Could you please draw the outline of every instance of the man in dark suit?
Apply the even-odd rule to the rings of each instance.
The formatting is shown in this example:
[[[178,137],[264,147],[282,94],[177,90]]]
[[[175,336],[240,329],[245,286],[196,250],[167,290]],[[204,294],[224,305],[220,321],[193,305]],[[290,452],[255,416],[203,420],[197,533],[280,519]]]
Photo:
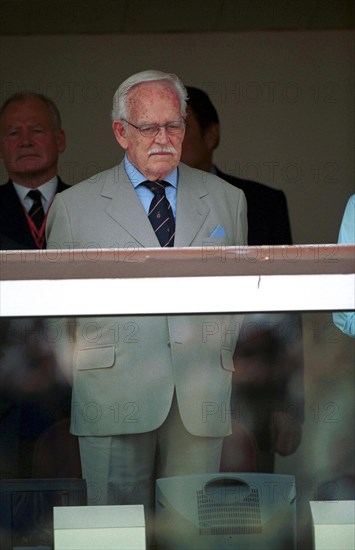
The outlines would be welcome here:
[[[303,381],[302,336],[300,317],[294,314],[250,314],[245,315],[235,354],[236,369],[231,404],[233,423],[233,435],[224,440],[221,468],[225,470],[254,469],[261,471],[274,471],[274,454],[287,455],[295,451],[301,441],[301,425],[303,418]],[[181,160],[189,166],[213,173],[243,191],[246,197],[248,212],[248,242],[249,246],[291,244],[291,232],[286,199],[283,192],[260,183],[243,179],[225,174],[213,164],[213,154],[219,143],[220,127],[218,114],[208,95],[198,88],[187,86],[188,99],[186,129],[182,150]],[[246,464],[240,445],[245,426],[251,436],[256,448],[256,460],[254,464]]]
[[[44,229],[47,213],[56,193],[68,188],[57,175],[58,156],[65,150],[65,137],[59,112],[54,102],[45,96],[34,93],[16,93],[8,98],[0,108],[0,154],[9,176],[8,182],[0,186],[0,250],[41,249],[45,247]],[[5,319],[0,320],[0,420],[1,424],[0,435],[0,477],[31,477],[32,448],[39,434],[57,418],[69,413],[69,388],[60,378],[46,338],[45,319]],[[32,191],[37,193],[34,198],[27,194]]]
[[[0,158],[2,158],[9,176],[9,181],[0,187],[0,241],[2,248],[23,249],[44,248],[44,228],[46,214],[56,193],[68,188],[57,175],[57,167],[59,155],[65,150],[65,135],[61,125],[61,120],[59,112],[55,104],[48,98],[42,95],[33,93],[17,93],[8,98],[0,109]],[[43,210],[43,224],[39,227],[32,223],[30,213],[34,200],[28,193],[34,190],[38,191]]]
[[[288,245],[292,244],[290,224],[285,194],[281,191],[258,182],[243,179],[226,174],[213,164],[213,154],[219,143],[220,135],[220,127],[218,114],[209,97],[204,91],[194,87],[187,87],[189,97],[186,130],[182,152],[182,161],[190,166],[214,173],[226,181],[243,190],[247,200],[248,212],[248,246],[263,245]]]

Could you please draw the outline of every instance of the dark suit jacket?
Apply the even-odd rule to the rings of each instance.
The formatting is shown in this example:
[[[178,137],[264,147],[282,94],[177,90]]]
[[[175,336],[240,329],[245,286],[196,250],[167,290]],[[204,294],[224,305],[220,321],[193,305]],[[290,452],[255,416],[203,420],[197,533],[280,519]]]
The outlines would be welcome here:
[[[4,185],[0,185],[0,249],[7,250],[35,249],[37,248],[27,223],[26,217],[23,208],[11,180]],[[66,189],[70,186],[64,184],[58,177],[58,184],[57,193]]]
[[[263,245],[287,245],[292,244],[291,230],[290,225],[286,198],[283,192],[257,182],[242,179],[223,173],[217,167],[216,170],[218,176],[233,185],[243,190],[246,197],[248,210],[248,243],[250,246]]]

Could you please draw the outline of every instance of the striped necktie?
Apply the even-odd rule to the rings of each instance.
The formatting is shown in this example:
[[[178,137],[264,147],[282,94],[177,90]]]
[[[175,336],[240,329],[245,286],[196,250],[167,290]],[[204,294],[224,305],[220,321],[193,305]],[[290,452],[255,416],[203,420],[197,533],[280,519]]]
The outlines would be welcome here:
[[[29,215],[38,230],[40,230],[45,216],[41,198],[42,198],[42,193],[38,190],[32,190],[28,192],[27,196],[32,199],[33,203],[29,211]]]
[[[164,181],[146,181],[142,184],[148,188],[155,194],[150,205],[148,216],[152,226],[162,247],[171,247],[174,245],[175,227],[175,221],[171,206],[165,194],[165,188],[170,184]]]

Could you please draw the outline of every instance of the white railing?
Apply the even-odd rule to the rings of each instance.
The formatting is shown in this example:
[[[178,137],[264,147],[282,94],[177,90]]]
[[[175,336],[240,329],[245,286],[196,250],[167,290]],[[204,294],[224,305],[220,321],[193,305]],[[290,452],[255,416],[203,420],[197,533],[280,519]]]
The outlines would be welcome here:
[[[0,251],[0,316],[12,317],[21,316],[99,315],[183,313],[350,310],[355,309],[355,246],[331,245],[300,245],[295,246],[225,247],[177,248],[168,249],[128,247],[124,249],[106,250],[97,248],[33,251]]]

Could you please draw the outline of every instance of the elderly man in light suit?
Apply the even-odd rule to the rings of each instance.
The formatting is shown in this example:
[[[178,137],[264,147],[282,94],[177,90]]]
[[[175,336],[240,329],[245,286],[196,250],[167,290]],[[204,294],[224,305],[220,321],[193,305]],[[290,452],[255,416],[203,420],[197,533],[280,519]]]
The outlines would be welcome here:
[[[223,437],[231,432],[228,412],[233,368],[232,359],[241,319],[233,315],[215,315],[211,317],[193,315],[189,316],[160,316],[78,319],[75,342],[72,417],[71,431],[79,436],[83,474],[87,481],[91,503],[110,504],[126,502],[152,505],[156,477],[218,471]],[[119,88],[114,97],[112,123],[114,135],[126,154],[120,165],[105,171],[61,194],[54,202],[47,223],[48,248],[122,247],[160,247],[160,243],[148,217],[154,195],[146,183],[165,181],[168,210],[173,222],[169,239],[163,246],[244,245],[247,241],[246,203],[243,192],[217,178],[179,163],[185,127],[186,91],[177,76],[155,71],[146,71],[129,77]],[[205,322],[219,323],[227,328],[222,338],[220,333],[203,337]]]

